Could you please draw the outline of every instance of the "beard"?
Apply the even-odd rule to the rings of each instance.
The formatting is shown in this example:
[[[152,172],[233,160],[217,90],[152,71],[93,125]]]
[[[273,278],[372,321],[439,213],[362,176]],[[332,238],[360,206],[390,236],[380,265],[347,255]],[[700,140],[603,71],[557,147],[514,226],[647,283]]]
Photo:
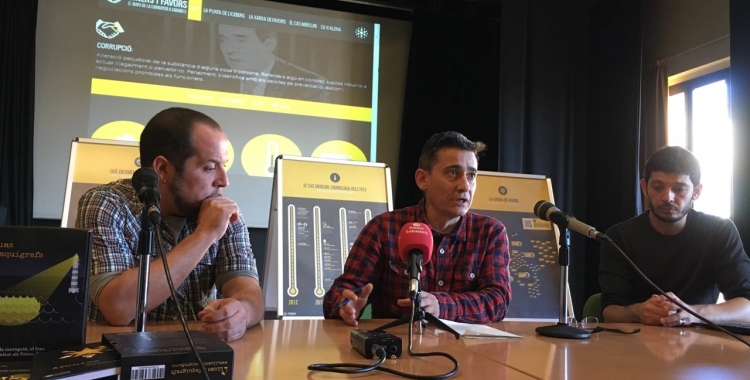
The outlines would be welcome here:
[[[674,210],[678,210],[678,214],[674,216],[665,216],[659,213],[658,207],[654,205],[654,204],[649,197],[648,202],[649,209],[653,216],[659,220],[666,223],[676,223],[683,219],[687,214],[691,207],[691,203],[688,203],[684,208],[680,209],[675,205],[663,203],[660,207],[668,207]]]
[[[184,179],[181,174],[175,175],[174,180],[169,185],[169,190],[171,194],[173,194],[175,206],[176,206],[180,216],[184,217],[197,218],[198,214],[199,214],[201,202],[192,202],[185,197],[182,193],[182,190],[185,189],[184,183]]]

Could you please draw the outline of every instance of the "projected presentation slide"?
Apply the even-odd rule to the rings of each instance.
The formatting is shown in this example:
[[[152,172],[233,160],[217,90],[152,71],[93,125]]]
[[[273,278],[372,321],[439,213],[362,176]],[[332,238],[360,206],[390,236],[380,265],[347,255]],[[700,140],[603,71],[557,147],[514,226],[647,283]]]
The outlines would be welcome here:
[[[88,10],[76,26],[61,26],[62,30],[81,31],[77,54],[85,58],[72,75],[86,80],[84,100],[88,105],[86,125],[73,127],[69,140],[77,137],[137,141],[146,122],[160,110],[175,106],[187,107],[206,113],[220,124],[230,140],[230,158],[227,166],[230,186],[223,192],[238,203],[250,227],[267,227],[274,159],[280,155],[376,162],[381,24],[352,18],[330,17],[286,4],[253,1],[244,3],[204,0],[98,0],[95,11]],[[51,138],[49,134],[41,133],[40,140]]]

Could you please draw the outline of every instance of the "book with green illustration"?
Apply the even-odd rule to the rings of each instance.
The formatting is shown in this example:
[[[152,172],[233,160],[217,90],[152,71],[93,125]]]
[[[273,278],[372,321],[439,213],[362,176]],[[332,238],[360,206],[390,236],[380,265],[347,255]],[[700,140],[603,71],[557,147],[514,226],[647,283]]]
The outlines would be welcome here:
[[[85,343],[88,303],[88,287],[92,234],[90,230],[67,228],[43,227],[1,226],[0,231],[0,336],[2,340],[0,347],[0,362],[21,361],[30,361],[36,353]]]

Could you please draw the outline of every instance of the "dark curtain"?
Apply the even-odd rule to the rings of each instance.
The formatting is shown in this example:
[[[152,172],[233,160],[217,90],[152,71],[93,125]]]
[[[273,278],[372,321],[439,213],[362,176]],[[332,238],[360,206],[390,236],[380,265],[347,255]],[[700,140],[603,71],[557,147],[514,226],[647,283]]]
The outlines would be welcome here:
[[[35,45],[37,10],[37,1],[2,1],[0,5],[0,205],[7,208],[7,224],[28,225],[32,224],[33,192],[33,145]]]
[[[750,151],[748,147],[750,143],[750,48],[750,24],[746,18],[750,13],[750,2],[741,0],[730,0],[730,54],[731,58],[730,77],[730,104],[733,129],[734,149],[733,182],[733,219],[738,229],[746,250],[750,249],[750,188]]]
[[[531,80],[532,74],[529,66],[531,46],[529,42],[530,26],[529,4],[525,1],[506,1],[503,5],[503,16],[501,20],[501,40],[502,54],[501,67],[500,122],[499,143],[502,147],[499,158],[499,170],[503,172],[525,172],[529,154],[526,145],[531,136],[528,129],[531,99],[531,91],[526,87]]]
[[[643,79],[641,95],[640,151],[639,156],[639,173],[642,173],[648,158],[657,150],[667,145],[667,107],[669,95],[667,69],[666,61],[661,60],[651,64],[645,65],[643,69]],[[642,194],[638,191],[639,199],[636,205],[643,206],[637,210],[640,214],[647,206],[643,203]]]
[[[587,222],[601,231],[637,215],[639,210],[639,137],[641,66],[640,1],[630,0],[598,1],[591,9],[591,41],[589,93],[587,188]],[[586,251],[586,270],[587,296],[600,291],[598,280],[598,271],[600,244],[589,239]]]
[[[434,133],[451,130],[461,132],[473,141],[485,141],[488,145],[488,150],[478,163],[481,170],[497,171],[498,151],[498,123],[500,48],[500,23],[499,16],[468,13],[448,13],[432,10],[415,9],[413,19],[399,155],[398,184],[394,199],[395,207],[399,208],[415,204],[423,197],[414,180],[414,175],[423,144]]]
[[[415,11],[414,16],[400,150],[398,184],[395,198],[396,208],[414,204],[422,197],[413,178],[421,148],[427,138],[434,133],[447,130],[458,130],[474,140],[484,140],[491,149],[480,161],[480,170],[546,175],[551,179],[555,201],[560,208],[586,221],[587,195],[588,93],[591,1],[527,0],[504,0],[499,20],[486,14],[457,16]],[[572,236],[570,275],[571,294],[578,314],[582,308],[586,289],[592,286],[586,282],[585,237]]]
[[[511,0],[503,2],[501,57],[500,152],[499,171],[506,172],[540,174],[549,177],[552,183],[555,203],[559,208],[586,221],[586,134],[587,128],[589,53],[589,1],[537,1]],[[569,273],[570,290],[577,314],[580,314],[585,298],[585,238],[574,233],[571,237]]]

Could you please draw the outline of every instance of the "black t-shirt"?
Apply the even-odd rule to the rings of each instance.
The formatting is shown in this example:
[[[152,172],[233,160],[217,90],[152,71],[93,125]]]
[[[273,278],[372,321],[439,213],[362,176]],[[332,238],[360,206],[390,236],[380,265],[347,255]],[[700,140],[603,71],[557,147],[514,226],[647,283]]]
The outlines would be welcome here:
[[[720,291],[727,300],[741,296],[750,300],[750,260],[746,254],[736,228],[730,220],[706,214],[690,209],[685,227],[679,234],[670,236],[662,235],[650,226],[648,210],[636,217],[612,227],[606,233],[627,255],[649,279],[666,292],[670,291],[689,305],[716,303]],[[610,244],[603,244],[600,257],[599,278],[602,291],[602,310],[609,305],[626,306],[644,301],[658,292],[643,279]]]

